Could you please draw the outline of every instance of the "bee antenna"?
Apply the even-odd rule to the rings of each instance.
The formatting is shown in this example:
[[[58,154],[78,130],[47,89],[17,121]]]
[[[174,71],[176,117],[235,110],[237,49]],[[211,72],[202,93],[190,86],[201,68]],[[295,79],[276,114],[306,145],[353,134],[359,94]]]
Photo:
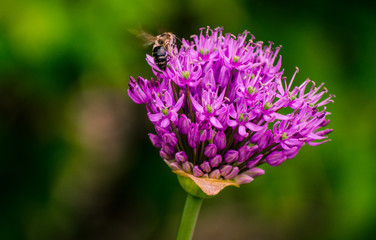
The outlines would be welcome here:
[[[175,36],[176,39],[179,40],[180,43],[182,43],[181,39],[179,39],[179,38]]]

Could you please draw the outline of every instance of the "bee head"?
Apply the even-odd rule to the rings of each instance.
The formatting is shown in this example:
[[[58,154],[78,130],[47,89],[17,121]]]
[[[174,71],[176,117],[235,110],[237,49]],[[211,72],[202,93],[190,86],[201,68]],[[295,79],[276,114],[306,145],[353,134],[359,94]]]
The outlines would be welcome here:
[[[158,37],[158,43],[162,45],[166,44],[173,45],[176,43],[175,35],[169,32],[166,32],[162,34]]]

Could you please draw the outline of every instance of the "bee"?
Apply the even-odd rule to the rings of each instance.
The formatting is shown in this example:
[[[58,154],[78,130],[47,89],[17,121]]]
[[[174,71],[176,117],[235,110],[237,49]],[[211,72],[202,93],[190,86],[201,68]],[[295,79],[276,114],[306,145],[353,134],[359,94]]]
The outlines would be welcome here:
[[[148,33],[142,31],[138,34],[140,38],[144,40],[146,45],[150,45],[153,44],[152,51],[152,56],[154,60],[155,63],[159,69],[163,71],[166,69],[167,61],[167,51],[171,57],[175,56],[174,51],[176,44],[176,37],[173,33],[169,32],[162,33],[161,35],[155,36],[152,35]]]

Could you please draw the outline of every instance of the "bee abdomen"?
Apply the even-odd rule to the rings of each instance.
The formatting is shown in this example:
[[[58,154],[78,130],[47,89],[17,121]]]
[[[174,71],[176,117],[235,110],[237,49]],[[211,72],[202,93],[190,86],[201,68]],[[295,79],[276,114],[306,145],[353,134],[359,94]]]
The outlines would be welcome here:
[[[166,66],[167,59],[166,52],[165,48],[161,46],[154,46],[152,50],[152,55],[154,59],[155,64],[162,70],[165,70]]]
[[[152,56],[155,57],[166,56],[166,51],[164,47],[160,46],[155,46],[152,50]]]

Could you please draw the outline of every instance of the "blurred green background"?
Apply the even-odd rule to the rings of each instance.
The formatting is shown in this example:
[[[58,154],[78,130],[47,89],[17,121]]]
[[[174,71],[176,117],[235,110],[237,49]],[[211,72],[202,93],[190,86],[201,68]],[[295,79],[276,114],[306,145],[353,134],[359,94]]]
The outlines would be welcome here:
[[[148,140],[147,133],[153,130],[146,116],[144,106],[132,103],[126,93],[129,76],[150,78],[153,74],[144,59],[150,48],[143,48],[139,40],[128,31],[140,27],[155,34],[167,30],[184,39],[199,33],[198,28],[224,26],[224,32],[241,33],[246,29],[256,36],[256,40],[269,41],[282,46],[283,66],[286,76],[291,77],[297,65],[300,71],[296,79],[302,81],[308,77],[318,83],[325,82],[329,92],[336,95],[335,103],[329,105],[333,141],[317,147],[304,147],[295,159],[290,160],[278,167],[264,167],[267,174],[238,189],[226,189],[218,197],[204,201],[194,239],[233,239],[237,240],[290,239],[373,239],[376,234],[376,171],[375,124],[373,119],[376,115],[376,8],[359,0],[347,5],[341,1],[301,1],[297,3],[282,1],[202,1],[104,0],[10,1],[4,0],[0,7],[0,239],[28,239],[33,240],[74,239],[174,239],[185,199],[185,194],[172,174]]]

